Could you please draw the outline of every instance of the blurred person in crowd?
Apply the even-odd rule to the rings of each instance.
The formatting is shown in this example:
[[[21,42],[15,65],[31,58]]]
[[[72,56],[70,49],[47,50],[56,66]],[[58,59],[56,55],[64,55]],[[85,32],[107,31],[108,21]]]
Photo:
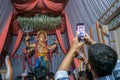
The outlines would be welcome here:
[[[46,76],[46,80],[54,80],[54,73],[52,72],[48,73]]]
[[[74,78],[71,72],[72,71],[68,71],[68,76],[70,80],[74,80]]]
[[[79,75],[79,80],[86,80],[86,72],[84,71],[80,71],[78,75]]]

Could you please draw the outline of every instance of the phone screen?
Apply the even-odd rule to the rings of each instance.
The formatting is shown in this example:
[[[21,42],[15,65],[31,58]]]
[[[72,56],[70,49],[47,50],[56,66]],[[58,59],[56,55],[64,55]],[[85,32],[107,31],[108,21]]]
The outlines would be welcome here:
[[[76,24],[77,28],[78,38],[79,41],[83,41],[85,36],[85,27],[84,23],[78,23]]]

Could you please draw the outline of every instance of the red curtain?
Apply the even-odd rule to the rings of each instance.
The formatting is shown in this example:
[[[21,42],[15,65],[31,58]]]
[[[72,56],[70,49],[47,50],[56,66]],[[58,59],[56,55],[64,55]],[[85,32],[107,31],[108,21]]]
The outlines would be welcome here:
[[[13,50],[11,54],[11,56],[15,56],[14,55],[18,48],[20,44],[22,39],[23,33],[20,29],[17,37],[16,42],[14,46]]]
[[[12,16],[12,11],[7,21],[6,22],[5,26],[1,34],[0,35],[0,56],[2,51],[2,50],[4,46],[4,45],[7,35],[9,28]]]
[[[62,50],[65,54],[67,53],[65,48],[64,45],[62,38],[62,36],[60,32],[60,29],[56,29],[56,33],[58,40],[59,43]]]
[[[35,7],[38,0],[30,0],[30,1],[24,4],[21,4],[13,3],[14,7],[19,10],[25,11],[29,11]]]
[[[61,3],[54,2],[50,0],[43,0],[43,1],[47,8],[51,9],[49,10],[58,11],[62,11],[64,8],[64,3],[65,1]]]
[[[70,25],[66,12],[65,14],[66,24],[68,36],[69,42],[71,47],[71,45],[72,41],[74,37],[74,36],[71,25]]]
[[[74,37],[74,36],[71,25],[70,24],[69,20],[66,13],[65,14],[66,24],[68,36],[69,42],[71,47],[71,45],[72,41]],[[79,60],[76,58],[74,58],[74,64],[76,69],[78,69],[79,65]]]
[[[39,8],[42,9],[46,7],[51,10],[54,11],[62,11],[64,9],[64,5],[65,1],[59,2],[60,3],[49,0],[30,0],[30,1],[24,4],[13,3],[14,7],[19,10],[25,11],[29,11],[33,9],[33,7],[34,9],[36,5],[38,9]]]

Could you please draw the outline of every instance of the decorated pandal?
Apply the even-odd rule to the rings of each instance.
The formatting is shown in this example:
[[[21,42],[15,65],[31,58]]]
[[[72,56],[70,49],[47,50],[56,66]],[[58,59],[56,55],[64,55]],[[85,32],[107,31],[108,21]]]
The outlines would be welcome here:
[[[47,73],[51,70],[50,69],[52,62],[51,58],[53,53],[57,52],[58,44],[59,44],[63,52],[66,54],[67,51],[66,50],[63,42],[61,33],[66,33],[67,31],[69,42],[71,42],[71,38],[73,38],[73,34],[65,11],[64,10],[67,0],[25,0],[27,1],[19,0],[11,0],[13,8],[11,8],[11,13],[10,13],[8,21],[12,21],[10,22],[9,22],[5,30],[6,34],[9,30],[13,35],[17,35],[15,43],[13,49],[8,56],[9,57],[10,57],[8,61],[6,61],[7,66],[6,67],[6,68],[2,69],[2,74],[4,74],[6,73],[7,75],[6,79],[9,78],[9,80],[13,80],[12,77],[14,70],[12,70],[12,66],[10,65],[14,65],[10,62],[10,58],[14,60],[15,62],[17,59],[21,59],[22,61],[22,69],[21,69],[23,73],[21,73],[22,78],[25,78],[28,74],[26,67],[26,62],[27,62],[30,69],[31,67],[34,71],[32,72],[37,72],[38,68],[42,68],[38,70],[45,72],[41,74]],[[25,47],[27,47],[21,50],[23,54],[24,55],[21,55],[15,54],[22,40],[23,39]],[[58,37],[53,41],[55,42],[51,43],[53,45],[49,45],[46,43],[50,40],[47,39],[47,35],[55,35]],[[31,36],[35,36],[36,39],[34,43],[31,43]],[[0,50],[0,54],[2,53],[2,49],[4,45],[1,44]],[[3,40],[4,39],[8,36],[3,33]],[[10,26],[10,30],[8,29]],[[3,43],[5,43],[4,40],[3,41]],[[30,60],[32,59],[33,61]],[[11,4],[10,2],[9,4]],[[2,62],[1,64],[3,64]],[[7,72],[6,69],[7,68]],[[4,70],[4,73],[3,72]],[[4,78],[5,80],[5,77]]]
[[[102,16],[102,9],[101,5],[97,6],[105,1],[100,3],[96,3],[98,2],[93,0],[92,1],[88,0],[86,2],[83,0],[2,0],[0,3],[3,6],[0,9],[0,21],[0,79],[5,80],[26,80],[30,78],[30,80],[39,80],[36,78],[40,78],[41,76],[45,76],[40,79],[40,80],[44,79],[45,80],[46,75],[51,72],[51,71],[56,72],[61,62],[67,53],[71,45],[75,32],[74,33],[76,26],[76,22],[83,22],[87,24],[86,29],[92,39],[97,39],[99,43],[101,43],[108,44],[105,40],[105,36],[107,35],[106,39],[108,38],[108,34],[106,34],[106,33],[103,26],[100,27],[100,25],[98,21],[95,22],[98,18],[101,13]],[[72,71],[84,71],[86,67],[85,62],[86,60],[87,63],[87,59],[85,59],[85,61],[81,61],[84,59],[78,60],[75,56],[74,61],[74,65],[72,65]],[[107,10],[107,12],[111,13],[111,15],[107,14],[108,19],[105,19],[106,15],[105,14],[100,18],[100,22],[109,21],[110,22],[112,23],[112,20],[110,21],[109,20],[113,18],[113,17],[109,19],[109,17],[114,16],[114,17],[117,15],[112,15],[113,11],[111,10]],[[81,51],[81,52],[85,58],[86,56],[86,52],[84,46],[82,46]],[[115,0],[114,4],[119,2],[119,0]],[[97,5],[92,8],[92,3]],[[97,8],[99,8],[98,13],[96,12]],[[94,27],[89,27],[93,24],[94,23]],[[69,7],[65,8],[67,4]],[[103,6],[103,8],[108,8],[105,6]],[[80,2],[76,5],[77,1]],[[100,8],[101,7],[101,12],[99,12]],[[113,13],[117,14],[120,12],[115,13],[116,11]],[[87,2],[89,5],[86,6]],[[74,2],[72,6],[70,5]],[[113,24],[115,22],[113,19]],[[116,6],[112,5],[117,8]],[[90,14],[95,13],[92,15]],[[58,66],[53,66],[56,65]]]

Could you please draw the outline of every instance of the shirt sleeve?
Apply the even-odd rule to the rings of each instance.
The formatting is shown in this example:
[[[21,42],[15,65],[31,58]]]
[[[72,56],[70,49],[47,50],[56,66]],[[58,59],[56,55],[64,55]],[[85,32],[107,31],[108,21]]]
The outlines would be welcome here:
[[[114,78],[115,76],[115,80],[120,80],[120,60],[118,60],[114,70],[113,73]]]
[[[63,70],[60,70],[56,72],[55,76],[55,80],[70,80],[68,76],[68,75],[67,71]]]

